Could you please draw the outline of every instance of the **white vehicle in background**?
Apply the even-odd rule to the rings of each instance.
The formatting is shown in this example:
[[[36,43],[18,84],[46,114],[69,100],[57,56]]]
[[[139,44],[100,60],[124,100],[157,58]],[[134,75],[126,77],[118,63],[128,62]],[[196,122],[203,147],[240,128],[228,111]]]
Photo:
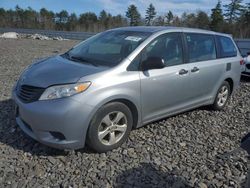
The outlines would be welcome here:
[[[244,57],[245,67],[244,68],[244,72],[243,70],[242,75],[246,76],[250,76],[250,52],[248,52],[246,57]]]
[[[242,69],[241,67],[242,75],[246,76],[250,76],[250,39],[235,39],[235,43],[236,43],[240,51],[243,58],[244,58],[242,62],[241,61]]]

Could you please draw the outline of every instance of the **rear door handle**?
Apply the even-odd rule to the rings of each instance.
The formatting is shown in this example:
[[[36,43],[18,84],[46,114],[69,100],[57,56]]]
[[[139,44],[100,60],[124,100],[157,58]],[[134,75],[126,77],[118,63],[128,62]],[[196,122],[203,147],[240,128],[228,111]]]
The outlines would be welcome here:
[[[179,75],[183,75],[188,73],[188,70],[182,69],[179,71]]]
[[[198,67],[193,67],[195,68],[191,69],[191,72],[196,72],[200,70]]]

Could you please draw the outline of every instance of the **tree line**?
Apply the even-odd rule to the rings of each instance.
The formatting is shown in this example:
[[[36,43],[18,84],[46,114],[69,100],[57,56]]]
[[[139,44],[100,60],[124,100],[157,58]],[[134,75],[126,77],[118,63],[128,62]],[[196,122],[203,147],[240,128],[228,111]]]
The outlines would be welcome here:
[[[0,27],[21,28],[46,29],[53,30],[76,31],[98,32],[116,27],[129,26],[149,25],[162,26],[172,26],[189,27],[205,29],[232,34],[234,37],[245,38],[250,38],[250,3],[243,4],[243,0],[230,0],[229,4],[222,5],[221,1],[219,0],[215,7],[211,11],[211,15],[204,11],[199,10],[194,13],[188,13],[184,12],[181,16],[176,15],[171,11],[166,12],[164,15],[157,15],[157,12],[153,4],[149,5],[145,12],[145,16],[143,18],[135,5],[130,5],[125,12],[125,17],[120,14],[114,16],[104,10],[103,10],[97,15],[92,12],[87,12],[83,13],[78,16],[74,13],[68,13],[65,9],[57,13],[43,8],[37,11],[29,7],[27,9],[23,9],[17,5],[13,11],[13,9],[5,10],[4,8],[0,8]]]

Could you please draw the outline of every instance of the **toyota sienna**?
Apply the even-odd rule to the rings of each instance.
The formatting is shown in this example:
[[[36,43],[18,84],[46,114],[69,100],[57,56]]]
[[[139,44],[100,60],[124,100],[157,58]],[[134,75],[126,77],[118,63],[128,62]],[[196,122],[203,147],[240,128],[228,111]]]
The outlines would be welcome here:
[[[168,27],[125,27],[110,30],[96,35],[80,43],[65,53],[40,60],[31,65],[22,73],[13,90],[13,98],[16,104],[16,122],[25,133],[37,141],[52,147],[64,149],[77,149],[82,148],[86,145],[98,152],[104,152],[118,147],[127,139],[131,130],[160,119],[208,104],[217,111],[223,109],[232,93],[238,87],[240,79],[242,58],[231,36],[225,34],[196,29]]]

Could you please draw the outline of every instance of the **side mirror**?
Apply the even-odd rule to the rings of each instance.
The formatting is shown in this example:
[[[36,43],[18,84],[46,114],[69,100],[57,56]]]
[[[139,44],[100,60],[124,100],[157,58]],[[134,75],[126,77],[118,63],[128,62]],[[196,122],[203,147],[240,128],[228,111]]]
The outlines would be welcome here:
[[[250,155],[250,133],[247,134],[247,135],[242,138],[240,147],[246,151],[247,151],[248,155]]]
[[[165,67],[164,60],[162,58],[156,57],[149,57],[144,61],[142,63],[142,70],[144,71],[152,69],[161,69]]]

